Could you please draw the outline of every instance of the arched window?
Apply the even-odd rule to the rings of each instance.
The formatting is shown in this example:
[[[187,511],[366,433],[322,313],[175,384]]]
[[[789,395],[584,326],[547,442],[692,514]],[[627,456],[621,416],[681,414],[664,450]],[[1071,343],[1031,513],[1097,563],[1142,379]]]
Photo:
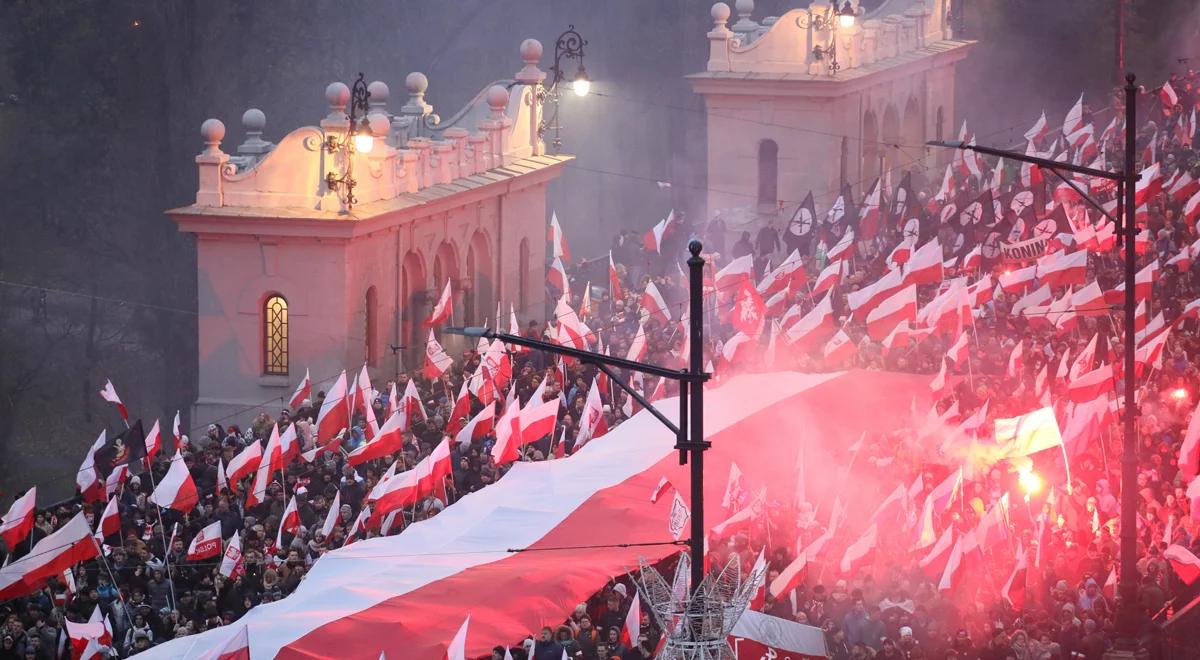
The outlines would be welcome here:
[[[371,366],[376,366],[379,356],[377,322],[378,304],[376,287],[372,286],[367,289],[365,297],[365,312],[364,327],[365,347],[364,351],[366,362]]]
[[[528,239],[522,239],[519,245],[518,274],[518,288],[517,295],[519,308],[523,311],[527,309],[528,303],[527,297],[528,293],[528,273],[530,266],[530,251]]]
[[[271,294],[265,299],[263,311],[263,328],[264,332],[263,351],[264,375],[281,375],[286,376],[288,372],[288,307],[286,299],[280,294]]]
[[[777,206],[778,192],[778,146],[775,141],[767,139],[760,141],[758,149],[758,202],[761,207],[773,207]]]

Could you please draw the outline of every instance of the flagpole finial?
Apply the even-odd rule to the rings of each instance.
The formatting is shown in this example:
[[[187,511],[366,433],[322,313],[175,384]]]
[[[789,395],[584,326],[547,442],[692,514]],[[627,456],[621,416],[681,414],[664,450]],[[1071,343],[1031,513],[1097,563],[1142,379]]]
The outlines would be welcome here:
[[[703,246],[700,240],[694,238],[689,242],[688,247],[689,251],[692,255],[697,257],[700,256]]]

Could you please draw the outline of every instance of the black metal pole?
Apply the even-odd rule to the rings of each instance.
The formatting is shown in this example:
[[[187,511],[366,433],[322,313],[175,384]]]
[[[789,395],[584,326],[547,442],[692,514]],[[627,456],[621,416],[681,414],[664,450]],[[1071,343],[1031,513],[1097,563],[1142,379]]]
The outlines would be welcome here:
[[[1136,114],[1137,88],[1134,84],[1135,76],[1127,73],[1125,89],[1126,110],[1125,117],[1124,200],[1124,221],[1123,234],[1125,265],[1124,383],[1125,387],[1123,452],[1121,462],[1120,575],[1119,586],[1120,602],[1117,620],[1118,646],[1123,651],[1134,651],[1138,645],[1139,612],[1138,607],[1137,562],[1137,451],[1135,442],[1137,407],[1135,401],[1136,383],[1135,375],[1136,239],[1136,184],[1139,176],[1135,169],[1136,149]]]
[[[697,380],[689,387],[690,403],[690,440],[687,444],[690,456],[691,504],[691,581],[693,589],[698,589],[704,577],[704,547],[705,537],[704,510],[703,453],[709,446],[704,437],[703,424],[704,407],[703,400],[703,381]],[[693,239],[687,244],[691,255],[687,262],[689,270],[689,343],[690,353],[689,370],[694,379],[703,375],[703,268],[706,261],[700,256],[703,246],[699,240]]]

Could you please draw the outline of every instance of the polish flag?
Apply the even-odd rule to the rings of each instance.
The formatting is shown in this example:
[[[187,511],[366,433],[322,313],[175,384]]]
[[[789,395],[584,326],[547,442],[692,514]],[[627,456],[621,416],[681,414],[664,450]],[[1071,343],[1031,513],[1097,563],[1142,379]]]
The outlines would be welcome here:
[[[1006,271],[998,276],[998,282],[1002,290],[1006,293],[1019,293],[1028,290],[1032,285],[1036,277],[1037,268],[1035,264],[1027,267],[1019,269]]]
[[[929,333],[922,330],[914,330],[908,321],[901,321],[898,325],[897,324],[882,342],[883,353],[885,356],[890,354],[893,349],[898,348],[907,348],[911,340],[915,338],[919,341],[923,336],[927,336]]]
[[[955,363],[956,367],[961,367],[969,356],[968,334],[964,332],[959,334],[954,344],[948,350],[946,355]]]
[[[1179,102],[1178,96],[1168,80],[1158,89],[1158,95],[1167,111],[1171,111]]]
[[[207,653],[197,657],[197,660],[250,660],[250,654],[247,625],[243,625],[239,631],[235,634],[223,645],[211,650]]]
[[[561,398],[555,397],[549,401],[538,403],[532,401],[521,410],[519,417],[519,421],[521,444],[528,444],[538,440],[547,435],[552,434],[557,418],[561,404]]]
[[[1109,308],[1104,299],[1104,294],[1096,281],[1092,281],[1071,295],[1071,305],[1076,315],[1083,317],[1090,317],[1107,316]]]
[[[982,262],[982,245],[976,245],[963,259],[962,267],[964,271],[974,271],[980,269]]]
[[[1023,340],[1014,347],[1011,353],[1008,361],[1007,372],[1008,377],[1013,378],[1019,377],[1023,369]]]
[[[316,421],[316,440],[318,445],[323,445],[329,442],[343,430],[349,426],[349,414],[347,404],[347,381],[345,369],[338,377],[328,392],[323,402]]]
[[[235,579],[239,576],[245,573],[241,544],[240,531],[235,531],[226,547],[219,569],[219,574],[231,579]]]
[[[651,504],[655,503],[666,494],[675,491],[675,488],[673,484],[666,476],[660,478],[659,482],[653,491],[650,498]]]
[[[398,411],[389,417],[373,439],[358,447],[346,456],[346,462],[352,466],[356,466],[371,460],[378,459],[401,450],[403,448],[404,414]]]
[[[788,594],[798,587],[806,576],[808,559],[806,551],[801,551],[793,561],[786,567],[780,573],[768,586],[769,591],[774,599],[779,600],[784,594]]]
[[[854,233],[852,229],[847,229],[841,239],[829,251],[827,255],[828,262],[833,262],[845,259],[849,259],[853,254],[854,238]]]
[[[945,359],[943,359],[938,373],[930,383],[930,389],[935,399],[941,399],[948,391],[948,379]]]
[[[61,576],[63,571],[98,555],[98,547],[82,510],[62,527],[37,542],[28,554],[0,568],[0,602],[32,594],[43,588],[51,577]]]
[[[1082,101],[1083,95],[1082,93],[1077,101],[1067,113],[1064,120],[1063,131],[1063,135],[1069,135],[1073,133],[1083,126],[1083,112]]]
[[[1186,201],[1182,210],[1182,215],[1189,224],[1195,223],[1200,216],[1200,192],[1199,190]]]
[[[714,287],[719,292],[725,291],[729,295],[744,282],[753,282],[753,255],[744,255],[733,260],[723,268],[718,271],[714,277]]]
[[[957,538],[948,558],[938,586],[938,591],[947,591],[960,586],[956,577],[965,566],[965,557],[977,549],[974,539],[974,532],[970,531]]]
[[[904,280],[904,284],[926,284],[940,282],[943,278],[943,268],[942,249],[938,240],[934,238],[918,248],[906,265]]]
[[[919,568],[932,580],[938,580],[944,573],[950,558],[955,542],[953,525],[948,525],[932,544],[931,550],[918,562]]]
[[[299,409],[303,404],[306,399],[311,399],[311,379],[308,368],[303,379],[298,385],[289,402],[289,407],[294,410]]]
[[[868,241],[872,240],[878,235],[880,220],[880,210],[881,182],[877,179],[874,185],[864,200],[859,212],[859,218],[858,227],[862,234],[862,239]]]
[[[430,316],[424,323],[425,327],[429,327],[442,324],[451,317],[453,309],[452,298],[451,280],[448,277],[443,290]]]
[[[620,278],[614,262],[611,250],[609,252],[609,268],[608,272],[609,284],[609,294],[611,300],[620,300],[624,294],[620,282]]]
[[[1183,246],[1177,254],[1165,262],[1164,266],[1173,266],[1181,273],[1186,273],[1190,268],[1191,262],[1193,258],[1193,246]]]
[[[296,424],[290,424],[279,436],[279,456],[276,458],[277,464],[274,469],[281,470],[288,464],[301,455],[299,439],[296,434]]]
[[[552,216],[548,232],[548,239],[551,243],[552,257],[566,261],[570,261],[570,253],[566,239],[560,224],[559,224],[556,213],[552,211]]]
[[[481,411],[472,418],[456,435],[456,443],[462,447],[481,440],[493,430],[494,425],[496,404],[494,402],[483,407]]]
[[[640,633],[640,620],[641,618],[639,592],[635,591],[621,631],[621,640],[624,645],[629,648],[635,648],[638,644]]]
[[[1102,587],[1102,592],[1105,597],[1111,601],[1116,598],[1116,594],[1118,581],[1117,576],[1117,566],[1115,563]]]
[[[256,440],[250,443],[231,460],[226,470],[230,490],[236,492],[238,484],[241,479],[254,473],[257,469],[263,455],[262,443]]]
[[[430,381],[438,379],[452,365],[453,361],[451,357],[446,353],[434,335],[431,328],[425,349],[425,361],[422,372]]]
[[[322,526],[321,531],[325,538],[329,539],[334,529],[340,521],[340,492],[337,492],[330,506]]]
[[[646,250],[655,252],[661,254],[661,247],[663,239],[671,227],[674,220],[674,214],[673,209],[667,217],[659,222],[649,231],[643,236],[643,243]]]
[[[644,292],[641,298],[640,303],[643,312],[651,317],[660,319],[663,324],[668,324],[671,320],[671,315],[664,298],[652,281],[648,281]]]
[[[463,425],[463,418],[470,414],[470,396],[468,386],[469,378],[464,380],[447,421],[446,430],[447,434],[452,435],[456,435]],[[494,395],[490,401],[482,402],[486,405],[494,400]],[[401,427],[405,424],[400,421]]]
[[[943,180],[938,191],[934,196],[934,200],[940,202],[948,202],[954,194],[955,187],[952,164],[948,164],[944,174]]]
[[[1010,535],[1008,508],[1008,496],[1006,492],[981,518],[974,531],[974,538],[981,549],[989,548],[1008,539]]]
[[[520,438],[519,423],[520,407],[515,399],[511,404],[506,405],[504,412],[499,421],[495,423],[496,441],[491,449],[491,454],[496,464],[501,465],[517,460],[519,456]]]
[[[248,509],[265,501],[268,487],[271,480],[271,475],[282,468],[283,461],[280,435],[278,429],[278,424],[275,424],[264,449],[255,472],[255,478],[247,494],[244,506]],[[294,428],[293,424],[288,428]]]
[[[1170,545],[1163,553],[1163,558],[1169,562],[1177,575],[1186,585],[1192,585],[1200,576],[1200,559],[1186,548],[1179,545]]]
[[[283,532],[291,534],[296,534],[299,530],[301,523],[298,511],[298,507],[294,493],[286,505],[280,521],[280,525]]]
[[[1160,164],[1156,162],[1142,170],[1135,188],[1135,204],[1139,206],[1146,203],[1158,195],[1162,190],[1162,180]]]
[[[917,309],[916,284],[911,284],[884,300],[868,314],[866,319],[868,332],[872,339],[879,341],[884,338],[901,323],[910,323],[915,321]]]
[[[994,289],[990,273],[967,287],[967,294],[972,308],[981,306],[992,301],[994,294]]]
[[[1034,142],[1038,141],[1047,134],[1048,124],[1044,109],[1035,124],[1024,134],[1025,139],[1030,142]]]
[[[158,481],[157,486],[148,499],[161,507],[174,509],[182,513],[186,514],[193,510],[198,502],[198,494],[195,484],[179,450],[177,449],[166,475]]]
[[[1200,191],[1200,182],[1192,177],[1189,170],[1184,170],[1166,190],[1174,202],[1179,203],[1184,203],[1195,194]]]
[[[189,545],[185,559],[189,561],[197,561],[214,557],[221,554],[222,537],[220,521],[216,521],[205,527],[194,537]]]
[[[466,647],[467,632],[470,620],[470,614],[468,614],[457,632],[447,647],[445,656],[445,660],[467,660]]]
[[[904,285],[902,272],[898,269],[893,268],[871,284],[846,294],[848,307],[852,310],[854,319],[861,322],[865,320],[868,314],[887,298],[901,289]]]
[[[418,480],[418,499],[433,495],[444,504],[448,504],[445,488],[445,478],[452,476],[452,456],[449,438],[444,437],[441,441],[427,457],[415,468]]]
[[[638,329],[631,342],[625,358],[632,361],[640,361],[644,359],[647,352],[648,346],[643,324],[639,321]]]
[[[767,593],[767,586],[766,581],[767,567],[765,557],[765,553],[766,547],[764,546],[759,552],[748,576],[751,581],[750,590],[752,595],[749,604],[749,610],[762,611],[764,607]]]
[[[839,566],[842,575],[851,575],[870,565],[873,560],[878,538],[878,532],[876,524],[871,524],[863,534],[852,544],[847,548]]]
[[[126,406],[123,404],[110,380],[106,380],[106,383],[103,389],[99,391],[100,396],[105,400],[113,404],[117,407],[119,414],[127,423],[129,418]]]
[[[584,408],[580,416],[578,429],[574,447],[574,452],[594,438],[604,435],[608,430],[607,423],[603,413],[603,406],[598,381],[594,378],[585,401]]]
[[[20,497],[15,500],[7,512],[0,521],[0,539],[4,540],[10,552],[29,535],[33,525],[34,515],[36,511],[36,486],[33,486]]]
[[[839,282],[842,274],[847,268],[842,261],[833,261],[824,268],[818,275],[814,284],[811,296],[815,296],[831,289]]]
[[[1022,611],[1025,600],[1027,569],[1027,556],[1024,548],[1018,547],[1014,568],[1001,590],[1001,595],[1012,606],[1013,610],[1018,612]]]
[[[96,528],[98,535],[102,541],[111,545],[117,545],[121,543],[120,537],[121,525],[118,497],[112,496],[109,500]],[[13,548],[12,543],[8,547]],[[108,543],[111,538],[112,542]]]
[[[568,277],[561,259],[555,258],[551,263],[547,272],[547,282],[554,287],[560,293],[566,293],[568,290]]]
[[[1040,258],[1036,266],[1037,276],[1041,283],[1054,287],[1060,287],[1076,284],[1081,285],[1086,282],[1088,261],[1088,253],[1085,249],[1067,253],[1056,253]]]
[[[842,330],[838,330],[838,332],[828,341],[823,349],[823,355],[826,365],[836,365],[855,354],[857,348],[848,335]]]
[[[372,517],[376,519],[381,519],[391,512],[413,505],[417,502],[420,488],[418,469],[414,468],[395,475],[385,480],[381,480],[371,494],[369,500],[375,505]],[[423,459],[419,466],[425,463],[427,459]]]
[[[1071,401],[1078,404],[1086,403],[1114,390],[1112,365],[1106,364],[1089,372],[1080,375],[1068,383],[1068,396]]]
[[[743,363],[751,358],[754,348],[754,341],[744,333],[740,331],[724,343],[718,361],[718,369],[723,372],[731,368],[736,364]]]
[[[1200,469],[1200,403],[1193,412],[1180,447],[1177,462],[1179,470],[1188,482],[1192,482]]]

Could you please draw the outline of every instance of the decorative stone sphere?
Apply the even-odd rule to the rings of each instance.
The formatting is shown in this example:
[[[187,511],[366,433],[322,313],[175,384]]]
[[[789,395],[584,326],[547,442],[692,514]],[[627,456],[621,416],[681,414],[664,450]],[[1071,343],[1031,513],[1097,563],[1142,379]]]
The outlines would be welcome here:
[[[713,3],[710,14],[715,23],[726,23],[730,17],[731,11],[729,5],[724,2]]]
[[[490,108],[497,109],[501,109],[506,107],[509,101],[509,93],[502,85],[493,85],[487,90],[486,100]]]
[[[209,118],[202,123],[200,131],[204,141],[211,144],[221,142],[226,134],[226,128],[221,120],[214,118]]]
[[[540,41],[532,38],[528,38],[521,43],[520,48],[520,54],[524,62],[537,62],[541,57],[543,53],[543,47]]]
[[[387,116],[382,113],[373,113],[367,116],[368,127],[372,135],[382,137],[388,134],[390,126],[390,122]]]
[[[739,14],[739,16],[752,14],[754,9],[754,0],[736,0],[735,6]]]
[[[325,91],[325,95],[328,102],[331,107],[343,107],[349,103],[351,93],[349,87],[345,84],[341,82],[333,82],[328,85]]]
[[[390,91],[388,86],[385,82],[376,80],[367,85],[367,89],[370,96],[370,101],[374,103],[385,103],[389,99]]]
[[[265,127],[266,119],[264,112],[257,108],[250,108],[243,113],[242,118],[243,128],[248,131],[257,131],[261,132]]]
[[[409,73],[405,80],[406,88],[410,94],[422,94],[428,89],[428,79],[426,75],[418,71]]]

